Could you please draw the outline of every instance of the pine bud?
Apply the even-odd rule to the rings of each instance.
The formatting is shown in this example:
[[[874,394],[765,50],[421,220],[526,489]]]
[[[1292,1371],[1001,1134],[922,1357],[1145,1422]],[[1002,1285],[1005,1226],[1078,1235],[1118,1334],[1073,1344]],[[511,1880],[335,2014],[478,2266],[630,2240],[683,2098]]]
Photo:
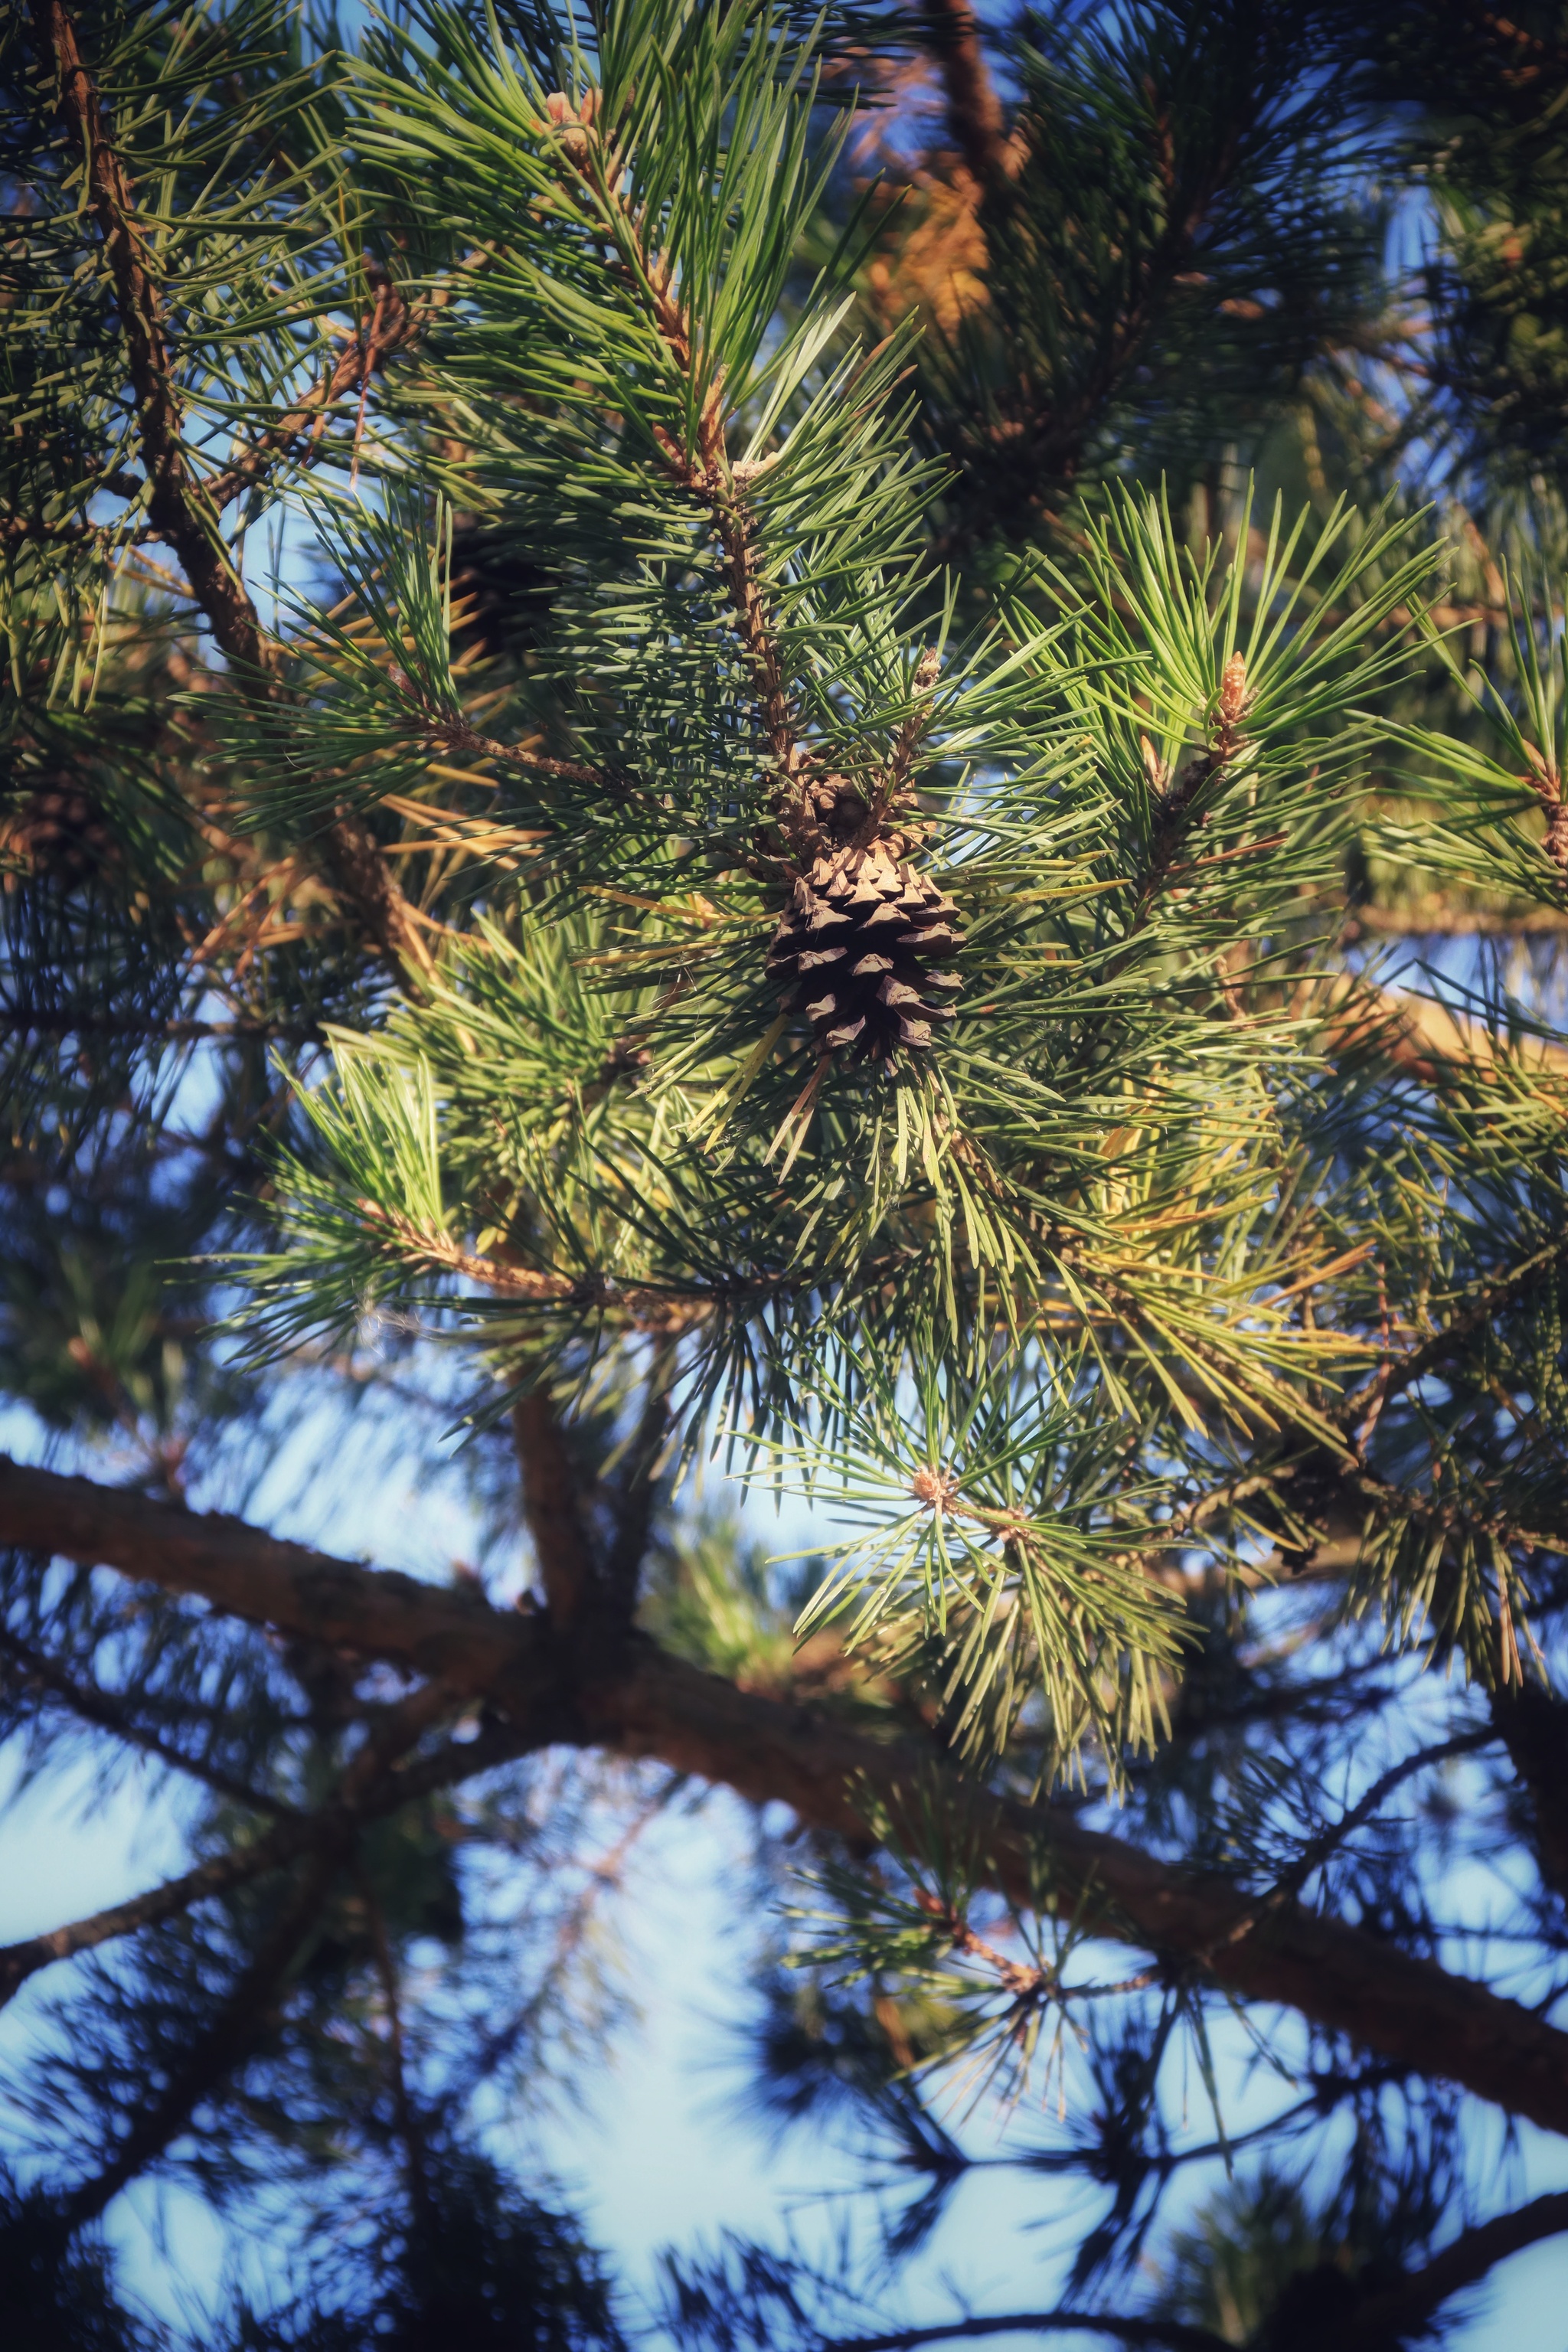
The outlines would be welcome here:
[[[579,107],[575,107],[563,91],[548,93],[545,102],[550,125],[563,132],[561,143],[570,161],[581,167],[586,161],[589,150],[589,131],[595,109],[596,92],[585,92]]]
[[[916,1471],[910,1482],[910,1490],[916,1500],[939,1513],[956,1505],[959,1496],[958,1485],[950,1473],[923,1466]]]

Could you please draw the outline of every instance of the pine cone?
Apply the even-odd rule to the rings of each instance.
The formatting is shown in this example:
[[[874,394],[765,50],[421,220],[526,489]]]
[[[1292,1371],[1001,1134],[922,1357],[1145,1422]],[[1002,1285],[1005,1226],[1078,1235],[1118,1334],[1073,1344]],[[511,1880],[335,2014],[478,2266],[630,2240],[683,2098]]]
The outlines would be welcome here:
[[[931,1043],[931,1024],[953,1018],[951,1007],[936,1000],[957,993],[962,982],[956,973],[930,970],[931,960],[963,944],[952,921],[957,908],[932,883],[878,845],[867,849],[845,849],[816,860],[808,877],[798,879],[768,952],[767,970],[784,987],[784,1009],[805,1012],[821,1050],[832,1052],[854,1046],[860,1060],[879,1059],[891,1069],[899,1047],[924,1048]]]

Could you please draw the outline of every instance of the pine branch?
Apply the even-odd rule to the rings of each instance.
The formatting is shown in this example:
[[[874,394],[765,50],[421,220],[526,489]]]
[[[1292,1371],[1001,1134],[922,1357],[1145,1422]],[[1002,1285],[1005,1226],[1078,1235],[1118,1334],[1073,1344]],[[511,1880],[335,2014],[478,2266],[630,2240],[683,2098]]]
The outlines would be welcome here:
[[[317,1818],[316,1834],[297,1883],[221,2011],[157,2098],[130,2126],[107,2166],[62,2200],[62,2217],[74,2231],[97,2219],[123,2187],[140,2175],[184,2130],[195,2108],[241,2061],[273,2015],[289,1973],[315,1927],[333,1883],[355,1850],[363,1809],[396,1759],[454,1705],[451,1691],[431,1683],[387,1712],[342,1776],[334,1805]]]
[[[1543,2195],[1523,2208],[1468,2230],[1414,2276],[1368,2301],[1348,2324],[1336,2329],[1335,2339],[1341,2352],[1381,2352],[1391,2343],[1415,2332],[1449,2298],[1483,2278],[1493,2266],[1524,2248],[1568,2230],[1568,2190]]]
[[[520,1266],[464,1250],[459,1244],[364,1198],[356,1205],[373,1225],[390,1229],[401,1252],[412,1262],[458,1275],[498,1295],[518,1298],[540,1307],[594,1308],[621,1316],[633,1326],[658,1332],[674,1332],[700,1320],[711,1311],[712,1297],[645,1285],[622,1285],[597,1270],[574,1276]],[[780,1279],[735,1286],[737,1294],[768,1295],[784,1286]]]
[[[284,461],[309,462],[316,456],[338,404],[353,393],[363,397],[375,369],[415,340],[417,321],[380,265],[367,261],[366,273],[374,296],[369,331],[345,340],[335,363],[279,416],[246,452],[206,486],[206,497],[216,512],[245,493],[262,486]]]
[[[127,529],[121,524],[94,524],[77,518],[48,519],[41,516],[12,514],[0,522],[0,542],[15,546],[28,543],[84,546],[109,551],[124,546],[158,543],[163,535],[152,525]]]
[[[1567,1233],[1555,1238],[1500,1280],[1488,1285],[1454,1315],[1442,1329],[1384,1365],[1346,1401],[1342,1415],[1345,1425],[1364,1424],[1374,1406],[1380,1412],[1387,1402],[1448,1361],[1458,1350],[1493,1323],[1499,1314],[1521,1300],[1568,1255]]]
[[[1183,1961],[1242,2000],[1282,2003],[1405,2067],[1455,2083],[1555,2132],[1568,2133],[1568,2038],[1523,2008],[1379,1937],[1287,1903],[1260,1919],[1255,1900],[1226,1878],[1170,1867],[1121,1839],[1084,1828],[1063,1810],[999,1800],[912,1744],[879,1740],[835,1718],[747,1693],[667,1654],[640,1634],[601,1662],[574,1654],[543,1621],[493,1610],[479,1598],[324,1557],[245,1526],[16,1464],[0,1463],[0,1537],[21,1548],[101,1565],[203,1598],[249,1621],[444,1678],[450,1689],[489,1698],[537,1739],[601,1746],[731,1786],[751,1802],[788,1802],[806,1823],[864,1845],[868,1802],[918,1843],[922,1795],[936,1786],[938,1809],[972,1821],[992,1880],[1025,1910],[1047,1901],[1090,1932]]]
[[[309,1845],[319,1826],[313,1820],[283,1822],[248,1847],[233,1849],[124,1902],[0,1949],[0,2007],[9,2000],[29,1977],[58,1961],[178,1916],[200,1903],[247,1883],[292,1859]]]
[[[1015,2333],[1077,2332],[1110,2337],[1130,2347],[1166,2347],[1168,2352],[1229,2352],[1228,2342],[1204,2326],[1174,2320],[1058,2309],[1052,2311],[970,2316],[872,2336],[824,2338],[816,2352],[918,2352],[918,2347]]]
[[[1296,1897],[1312,1874],[1382,1809],[1389,1796],[1417,1772],[1456,1756],[1472,1754],[1497,1742],[1501,1735],[1489,1725],[1473,1728],[1413,1752],[1385,1770],[1342,1817],[1308,1843],[1267,1898],[1272,1904]]]
[[[625,780],[610,771],[535,751],[526,747],[504,743],[473,728],[466,719],[431,712],[425,731],[444,747],[473,760],[504,766],[555,782],[625,792]]]
[[[62,2200],[62,2218],[73,2231],[96,2221],[123,2187],[138,2177],[184,2130],[201,2100],[217,2087],[262,2032],[290,1969],[312,1932],[332,1885],[353,1846],[353,1825],[347,1820],[311,1854],[291,1895],[260,1944],[218,2020],[197,2042],[185,2063],[174,2073],[159,2098],[131,2125],[108,2164]]]
[[[163,1021],[94,1008],[65,1009],[14,1004],[0,1007],[0,1034],[47,1036],[109,1036],[143,1040],[151,1045],[248,1039],[291,1044],[323,1044],[327,1033],[320,1024],[255,1018],[214,1023],[193,1018],[173,1018]]]
[[[616,177],[605,166],[590,105],[575,115],[563,96],[556,93],[550,101],[552,121],[563,133],[557,151],[581,193],[598,209],[631,277],[647,302],[654,326],[676,369],[691,388],[697,448],[689,453],[661,427],[655,428],[656,444],[670,478],[703,503],[724,558],[730,600],[779,780],[777,813],[797,859],[813,857],[824,845],[810,798],[813,761],[802,740],[784,663],[757,567],[743,470],[731,468],[726,446],[723,373],[717,367],[705,390],[696,378],[696,335],[677,292],[669,257],[650,249],[643,221],[625,201]]]
[[[184,449],[179,403],[154,269],[137,220],[130,182],[112,140],[98,90],[82,58],[72,18],[62,0],[28,0],[33,37],[41,71],[57,85],[58,108],[82,158],[89,210],[100,233],[113,283],[149,482],[149,519],[178,555],[194,594],[206,614],[222,651],[245,674],[257,677],[267,667],[263,644],[253,608],[228,559],[215,515]]]
[[[138,1722],[123,1696],[71,1676],[53,1660],[7,1629],[0,1628],[0,1653],[12,1659],[27,1680],[42,1685],[84,1722],[92,1723],[251,1811],[277,1817],[293,1814],[294,1809],[199,1758],[194,1758],[153,1729]]]
[[[1556,908],[1539,907],[1507,914],[1466,908],[1429,907],[1424,904],[1414,908],[1358,907],[1342,927],[1341,937],[1349,945],[1368,938],[1521,938],[1554,937],[1568,933],[1568,915]]]
[[[132,189],[64,0],[29,0],[32,32],[40,68],[57,86],[58,109],[82,158],[89,207],[109,260],[147,474],[149,520],[178,558],[186,580],[241,688],[253,700],[265,698],[272,664],[256,611],[228,556],[214,505],[184,448],[180,400],[155,273],[136,215]],[[384,955],[405,977],[428,971],[430,960],[416,922],[362,817],[340,808],[324,837],[331,873]]]
[[[220,511],[236,499],[265,485],[283,464],[310,465],[320,456],[335,408],[352,394],[358,394],[362,408],[371,379],[390,359],[416,346],[423,331],[456,299],[462,283],[488,264],[490,255],[478,250],[464,257],[457,268],[412,304],[407,303],[381,264],[366,254],[361,260],[374,298],[369,329],[344,339],[338,358],[263,431],[246,451],[206,485],[206,494],[215,510]]]
[[[1514,1055],[1531,1067],[1568,1076],[1568,1051],[1550,1039],[1528,1035],[1504,1048],[1484,1024],[1421,996],[1394,993],[1370,984],[1360,974],[1341,971],[1302,983],[1297,993],[1302,1011],[1315,1011],[1321,1021],[1323,1045],[1330,1054],[1384,1061],[1421,1085],[1436,1088],[1470,1073],[1486,1073]]]
[[[291,1815],[249,1846],[232,1849],[124,1902],[0,1949],[0,2007],[4,2006],[28,1978],[58,1961],[178,1916],[199,1904],[276,1869],[337,1832],[337,1811],[331,1805],[310,1814]],[[537,1743],[526,1732],[500,1722],[487,1727],[475,1740],[452,1741],[384,1777],[356,1808],[364,1822],[389,1815],[422,1797],[480,1775],[523,1754]]]

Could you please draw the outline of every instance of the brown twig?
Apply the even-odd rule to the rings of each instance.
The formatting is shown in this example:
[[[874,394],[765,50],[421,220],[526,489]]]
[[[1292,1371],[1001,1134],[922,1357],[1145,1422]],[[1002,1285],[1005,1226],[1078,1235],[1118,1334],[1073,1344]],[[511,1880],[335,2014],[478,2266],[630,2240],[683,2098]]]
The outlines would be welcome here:
[[[1344,1402],[1342,1417],[1347,1426],[1364,1421],[1374,1405],[1380,1412],[1386,1403],[1447,1360],[1455,1350],[1531,1290],[1549,1269],[1554,1271],[1568,1254],[1568,1235],[1561,1235],[1537,1251],[1502,1279],[1483,1287],[1440,1329],[1406,1352],[1389,1360]]]
[[[1112,2338],[1127,2346],[1167,2352],[1229,2352],[1228,2342],[1205,2326],[1178,2320],[1058,2309],[989,2315],[973,2315],[870,2336],[826,2339],[818,2352],[921,2352],[921,2347],[1003,2335],[1054,2332],[1091,2334]]]
[[[1510,914],[1469,908],[1420,905],[1413,908],[1357,906],[1343,925],[1340,935],[1350,945],[1370,937],[1405,938],[1469,937],[1507,938],[1556,936],[1568,933],[1568,911],[1537,907]]]
[[[290,1816],[295,1809],[263,1791],[259,1791],[203,1759],[191,1756],[154,1730],[138,1722],[124,1697],[76,1679],[50,1657],[7,1629],[0,1628],[0,1653],[10,1659],[25,1678],[48,1690],[81,1720],[92,1723],[251,1811],[275,1817]]]
[[[583,1307],[616,1315],[637,1327],[657,1331],[676,1330],[707,1317],[715,1302],[709,1297],[692,1297],[652,1285],[619,1284],[598,1270],[576,1276],[543,1272],[468,1252],[444,1235],[433,1233],[369,1200],[362,1199],[355,1204],[367,1221],[388,1230],[397,1244],[412,1260],[460,1276],[502,1297],[512,1297],[541,1307]],[[759,1292],[783,1286],[780,1281],[748,1286]]]
[[[0,1034],[68,1036],[101,1035],[143,1039],[152,1044],[250,1039],[316,1045],[324,1042],[326,1031],[318,1024],[279,1022],[264,1018],[215,1022],[181,1018],[158,1021],[95,1008],[64,1009],[13,1004],[0,1008]]]
[[[241,494],[262,484],[281,463],[308,461],[319,447],[336,408],[352,392],[360,394],[356,439],[363,425],[365,395],[373,374],[391,357],[412,347],[428,320],[453,299],[463,276],[483,266],[489,256],[477,251],[465,257],[452,278],[413,304],[407,304],[381,265],[365,256],[364,265],[374,298],[370,331],[345,339],[335,362],[269,425],[253,445],[208,484],[208,497],[219,510]]]

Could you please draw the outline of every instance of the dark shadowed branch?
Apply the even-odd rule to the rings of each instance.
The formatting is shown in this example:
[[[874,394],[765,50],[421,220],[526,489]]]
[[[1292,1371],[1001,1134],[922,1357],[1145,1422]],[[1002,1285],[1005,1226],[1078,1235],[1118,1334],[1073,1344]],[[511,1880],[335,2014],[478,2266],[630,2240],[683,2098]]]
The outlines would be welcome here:
[[[31,1467],[0,1463],[0,1538],[194,1592],[243,1618],[433,1675],[470,1696],[485,1696],[534,1740],[559,1739],[654,1759],[733,1788],[752,1802],[784,1801],[810,1824],[864,1843],[868,1803],[915,1834],[933,1774],[944,1802],[972,1822],[988,1877],[1027,1908],[1044,1900],[1097,1934],[1195,1964],[1217,1985],[1247,2000],[1278,2002],[1391,2060],[1465,2087],[1553,2131],[1568,2132],[1568,2038],[1521,2006],[1378,1937],[1290,1902],[1265,1907],[1224,1876],[1170,1866],[1122,1839],[1084,1827],[1067,1809],[998,1800],[909,1741],[879,1739],[826,1712],[763,1697],[691,1666],[638,1634],[598,1662],[581,1658],[545,1620],[494,1610],[479,1597],[332,1559],[245,1526]]]

